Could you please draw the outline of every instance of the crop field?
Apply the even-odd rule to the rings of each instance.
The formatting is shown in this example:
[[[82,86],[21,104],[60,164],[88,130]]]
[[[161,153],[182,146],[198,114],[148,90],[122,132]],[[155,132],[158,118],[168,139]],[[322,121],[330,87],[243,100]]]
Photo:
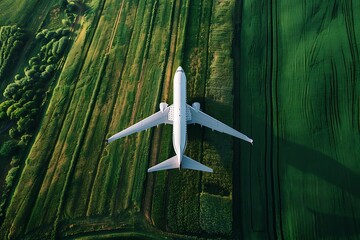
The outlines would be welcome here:
[[[0,152],[1,164],[0,239],[115,239],[119,238],[154,239],[360,239],[360,59],[358,42],[360,38],[360,2],[353,0],[280,0],[276,1],[254,0],[197,0],[149,0],[25,1],[0,0],[0,90],[4,93],[0,98]],[[214,169],[212,174],[188,170],[147,173],[148,168],[174,155],[171,125],[161,126],[106,144],[105,139],[157,111],[160,102],[173,103],[173,73],[180,64],[187,74],[187,103],[200,102],[202,110],[254,139],[254,147],[232,137],[197,126],[189,126],[186,155]]]

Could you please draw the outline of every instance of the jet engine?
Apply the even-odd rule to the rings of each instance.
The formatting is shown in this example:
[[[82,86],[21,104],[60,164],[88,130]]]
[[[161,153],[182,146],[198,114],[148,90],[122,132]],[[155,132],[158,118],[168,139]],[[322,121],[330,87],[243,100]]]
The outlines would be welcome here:
[[[160,111],[163,112],[168,106],[168,104],[164,102],[161,102],[159,105]]]
[[[201,110],[200,109],[200,103],[198,102],[194,102],[192,105],[193,108],[197,111]]]

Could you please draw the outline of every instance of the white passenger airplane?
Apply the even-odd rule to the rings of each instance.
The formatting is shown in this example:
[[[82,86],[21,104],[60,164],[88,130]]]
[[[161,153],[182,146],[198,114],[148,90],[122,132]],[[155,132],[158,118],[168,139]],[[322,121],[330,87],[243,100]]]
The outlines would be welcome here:
[[[201,111],[199,102],[194,102],[191,106],[186,103],[186,77],[182,68],[178,67],[174,77],[174,92],[173,105],[168,106],[168,104],[164,102],[160,103],[160,111],[152,115],[122,131],[112,136],[105,141],[108,143],[131,134],[162,124],[173,124],[173,146],[176,154],[175,156],[148,169],[148,172],[151,172],[170,169],[181,168],[197,170],[207,172],[213,172],[212,169],[184,155],[187,138],[187,124],[194,124],[196,123],[202,126],[205,126],[214,130],[228,134],[246,141],[252,144],[253,140],[243,134],[215,119]]]

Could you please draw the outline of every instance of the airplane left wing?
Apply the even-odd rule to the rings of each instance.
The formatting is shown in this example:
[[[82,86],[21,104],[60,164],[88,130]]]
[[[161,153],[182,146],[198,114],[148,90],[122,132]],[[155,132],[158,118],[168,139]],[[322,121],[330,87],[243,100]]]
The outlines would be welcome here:
[[[205,126],[213,130],[214,130],[231,135],[235,137],[239,138],[252,144],[253,140],[248,137],[247,136],[232,128],[212,117],[206,114],[200,110],[198,110],[189,105],[187,105],[188,109],[190,109],[191,116],[191,120],[188,121],[188,124],[191,124],[196,123],[200,125]]]
[[[166,107],[163,111],[159,111],[152,115],[133,125],[114,135],[107,139],[106,142],[110,143],[111,142],[134,133],[142,131],[160,124],[172,124],[172,120],[169,120],[168,115],[170,110],[170,106]]]

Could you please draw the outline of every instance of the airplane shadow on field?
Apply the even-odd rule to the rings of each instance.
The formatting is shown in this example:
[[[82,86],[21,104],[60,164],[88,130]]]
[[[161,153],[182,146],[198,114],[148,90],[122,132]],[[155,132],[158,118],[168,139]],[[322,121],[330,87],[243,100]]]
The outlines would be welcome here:
[[[317,151],[300,145],[282,140],[280,143],[282,148],[287,148],[288,157],[286,157],[286,163],[303,172],[312,174],[341,189],[349,193],[360,200],[360,175],[351,169],[345,166],[336,160]],[[316,232],[318,236],[325,237],[349,237],[360,233],[360,223],[360,219],[355,217],[351,217],[354,213],[349,211],[348,210],[345,216],[331,213],[326,213],[307,207],[306,210],[313,214],[314,218]],[[320,201],[334,201],[331,199],[320,199]],[[346,205],[354,204],[352,202]],[[356,213],[354,215],[359,215],[360,213]]]
[[[228,146],[225,146],[224,150],[224,144],[222,143],[222,139],[229,139],[233,137],[225,133],[221,133],[215,130],[213,131],[209,128],[203,126],[203,127],[198,124],[189,124],[188,127],[188,140],[204,141],[211,146],[215,148],[217,153],[221,156],[221,159],[225,159],[229,156],[227,154]],[[233,117],[232,106],[227,106],[214,100],[210,98],[189,98],[187,102],[190,106],[195,102],[199,102],[201,111],[207,114],[237,130],[242,132],[242,130],[236,128],[231,124],[229,122],[229,118],[231,119]],[[230,170],[232,167],[232,162],[226,161],[228,162],[223,162],[225,168]],[[210,138],[203,137],[206,130],[206,135]],[[209,137],[214,135],[216,136],[216,142],[213,137]],[[251,146],[248,142],[242,142],[245,144]],[[250,134],[244,132],[245,136]],[[230,148],[233,148],[233,144],[231,144]],[[232,139],[235,141],[238,139],[234,138]],[[230,117],[226,115],[231,114]],[[214,113],[216,110],[216,116]],[[238,141],[243,141],[239,139]]]
[[[360,184],[355,184],[360,182],[360,175],[354,171],[335,160],[321,153],[316,151],[294,143],[284,141],[279,144],[283,144],[282,148],[287,148],[292,155],[287,156],[287,163],[299,170],[303,172],[309,173],[313,174],[334,185],[350,193],[356,197],[360,199]]]

